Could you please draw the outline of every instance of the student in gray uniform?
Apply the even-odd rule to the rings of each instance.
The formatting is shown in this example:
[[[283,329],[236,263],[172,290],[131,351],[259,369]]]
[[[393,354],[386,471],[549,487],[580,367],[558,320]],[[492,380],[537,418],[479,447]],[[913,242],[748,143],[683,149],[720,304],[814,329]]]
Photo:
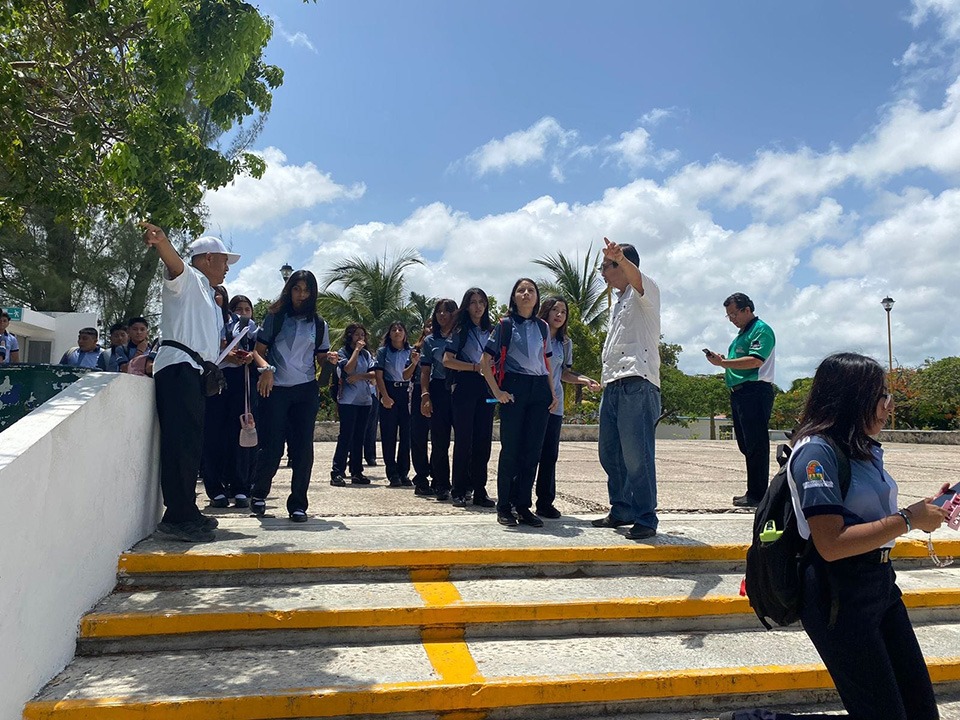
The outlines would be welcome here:
[[[368,387],[371,397],[371,402],[370,411],[367,417],[364,433],[363,444],[363,453],[365,465],[369,467],[377,467],[376,455],[376,451],[377,429],[379,424],[380,406],[377,389],[375,383],[370,383]]]
[[[321,365],[331,359],[328,355],[330,346],[328,325],[316,312],[318,288],[314,274],[306,270],[299,270],[290,275],[278,300],[272,304],[259,332],[255,351],[266,363],[259,367],[260,421],[262,428],[258,427],[260,446],[257,461],[256,479],[252,493],[251,511],[261,517],[266,511],[265,501],[280,463],[285,438],[292,469],[291,491],[286,504],[290,519],[294,522],[307,522],[308,492],[314,458],[313,437],[319,403],[319,391],[316,377]]]
[[[420,363],[411,377],[411,384],[410,427],[411,461],[414,473],[413,483],[415,490],[421,487],[430,488],[430,475],[428,443],[429,439],[429,419],[422,414],[422,394],[423,390]],[[430,325],[426,325],[422,329],[420,336],[411,348],[417,352],[418,358],[422,355],[424,342],[432,330]]]
[[[338,487],[346,486],[345,473],[349,464],[351,484],[368,485],[371,481],[363,472],[363,447],[366,424],[373,401],[370,388],[375,378],[373,369],[374,361],[366,346],[367,333],[363,325],[356,323],[346,327],[343,338],[343,346],[338,353],[339,392],[338,401],[340,428],[332,465],[330,485]]]
[[[889,553],[897,538],[915,528],[931,533],[941,525],[945,512],[928,498],[899,509],[897,484],[884,468],[882,449],[873,438],[882,430],[894,406],[883,367],[873,359],[853,353],[839,353],[825,358],[817,369],[799,425],[793,436],[794,450],[788,465],[788,478],[801,537],[812,538],[813,547],[801,564],[802,594],[800,619],[802,626],[816,648],[835,685],[849,717],[861,720],[937,720],[939,714],[928,670],[898,588]],[[721,720],[785,720],[836,717],[822,714],[798,715],[755,709],[723,713]],[[839,459],[824,438],[829,438],[849,459],[851,483],[845,496],[840,495]]]
[[[253,304],[247,296],[235,295],[230,300],[231,321],[226,330],[228,343],[243,332],[243,328],[247,330],[237,345],[237,356],[241,363],[224,368],[228,399],[227,420],[231,430],[229,434],[229,459],[225,468],[225,484],[234,500],[234,506],[238,508],[248,508],[255,480],[256,458],[259,447],[239,447],[240,416],[245,413],[248,406],[255,417],[259,417],[259,398],[256,388],[257,375],[251,366],[255,363],[259,365],[254,354],[259,330],[253,318]],[[252,362],[245,362],[248,356]]]
[[[544,522],[531,512],[533,486],[549,415],[558,403],[550,378],[550,350],[548,340],[549,331],[545,322],[537,317],[540,303],[538,286],[531,278],[520,278],[511,291],[509,304],[510,312],[495,325],[486,344],[481,370],[492,395],[500,404],[500,436],[501,448],[498,465],[498,488],[497,518],[500,525],[513,526],[519,523],[534,527],[542,527]],[[493,362],[503,360],[503,373],[499,387],[492,368]],[[517,511],[516,517],[511,508]]]
[[[555,296],[546,299],[541,305],[539,317],[547,323],[550,335],[549,347],[552,353],[551,364],[551,380],[558,402],[551,412],[548,421],[538,466],[536,482],[536,515],[554,520],[562,515],[554,506],[556,494],[556,470],[564,408],[564,392],[563,383],[586,385],[593,393],[602,389],[598,382],[575,372],[572,368],[573,360],[573,346],[571,338],[567,334],[568,310],[566,299]]]
[[[392,322],[383,337],[381,346],[377,352],[374,368],[381,406],[380,415],[380,427],[382,454],[390,487],[413,486],[408,477],[410,464],[410,380],[417,368],[419,361],[419,352],[415,352],[408,343],[406,327],[401,321]]]
[[[127,372],[130,358],[128,354],[127,345],[128,341],[127,326],[122,323],[115,323],[109,327],[110,349],[100,355],[97,366],[101,370],[112,372]]]
[[[431,333],[425,338],[423,352],[421,356],[421,411],[430,423],[431,448],[430,459],[432,482],[430,487],[417,486],[415,494],[423,496],[435,495],[438,501],[449,500],[451,486],[450,477],[450,455],[449,451],[452,426],[452,414],[451,395],[446,386],[446,369],[444,365],[444,355],[455,324],[457,305],[453,299],[445,298],[436,301],[431,320]]]
[[[465,507],[470,492],[474,505],[492,508],[495,504],[486,493],[487,467],[491,452],[493,421],[493,405],[487,402],[489,393],[480,371],[483,350],[492,327],[489,315],[489,302],[486,294],[481,288],[470,288],[465,293],[456,314],[455,328],[444,351],[443,364],[448,374],[453,371],[454,375],[449,383],[451,389],[452,422],[456,439],[453,452],[453,479],[452,496],[454,506]]]

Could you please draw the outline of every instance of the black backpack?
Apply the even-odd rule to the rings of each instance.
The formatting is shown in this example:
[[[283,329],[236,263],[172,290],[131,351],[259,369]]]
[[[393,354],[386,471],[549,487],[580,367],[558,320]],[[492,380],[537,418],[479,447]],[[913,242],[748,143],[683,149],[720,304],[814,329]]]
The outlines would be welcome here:
[[[763,625],[768,629],[772,628],[768,619],[781,626],[789,625],[799,620],[802,591],[801,564],[807,553],[814,551],[812,540],[804,540],[799,533],[787,473],[792,448],[782,443],[777,449],[778,470],[756,510],[751,545],[747,552],[745,587],[750,604]],[[850,485],[851,475],[849,458],[828,436],[820,436],[833,450],[837,459],[841,498],[845,498]],[[830,626],[836,618],[839,598],[833,592]]]

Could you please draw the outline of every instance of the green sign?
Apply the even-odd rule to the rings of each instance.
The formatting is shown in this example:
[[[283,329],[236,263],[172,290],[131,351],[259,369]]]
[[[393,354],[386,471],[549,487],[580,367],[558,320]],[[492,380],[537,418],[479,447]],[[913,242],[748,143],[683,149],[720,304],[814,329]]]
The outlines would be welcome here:
[[[6,307],[2,308],[10,317],[11,321],[22,321],[23,317],[23,307]]]

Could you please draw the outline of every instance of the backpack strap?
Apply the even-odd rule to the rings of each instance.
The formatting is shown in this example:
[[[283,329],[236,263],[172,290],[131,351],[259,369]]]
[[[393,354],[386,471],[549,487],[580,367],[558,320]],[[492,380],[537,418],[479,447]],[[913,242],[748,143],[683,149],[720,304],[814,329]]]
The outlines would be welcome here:
[[[845,499],[851,483],[851,469],[849,457],[832,438],[824,434],[818,436],[824,440],[834,453],[838,464],[838,479],[841,499]],[[829,618],[827,628],[832,630],[838,617],[839,609],[839,592],[837,588],[837,584],[828,572],[828,579],[830,589],[831,601]],[[812,535],[808,540],[804,553],[804,556],[813,549]],[[828,571],[832,567],[827,564]]]
[[[322,343],[326,324],[324,320],[319,315],[315,315],[315,342],[314,353],[315,355],[320,352],[320,348]]]
[[[270,335],[262,340],[258,337],[258,341],[263,343],[268,349],[271,348],[276,339],[279,334],[286,319],[285,311],[281,310],[272,316],[273,318]]]

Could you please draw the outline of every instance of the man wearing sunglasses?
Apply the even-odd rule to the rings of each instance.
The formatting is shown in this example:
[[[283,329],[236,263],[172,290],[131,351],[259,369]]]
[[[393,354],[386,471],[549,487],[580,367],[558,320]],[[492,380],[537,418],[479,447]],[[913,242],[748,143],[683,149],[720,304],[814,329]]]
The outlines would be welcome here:
[[[604,238],[603,261],[600,269],[607,286],[616,291],[616,301],[611,309],[607,336],[602,353],[601,381],[603,388],[600,415],[599,459],[608,479],[608,495],[611,506],[608,515],[592,522],[595,527],[615,528],[633,524],[625,537],[638,540],[654,537],[658,523],[656,507],[655,427],[661,410],[659,341],[660,337],[660,295],[657,283],[639,270],[639,254],[632,245],[614,243]]]
[[[726,357],[705,349],[706,358],[711,364],[725,369],[725,382],[731,393],[732,418],[739,450],[745,457],[747,472],[747,493],[733,498],[733,505],[740,507],[756,507],[767,490],[770,472],[770,446],[768,428],[773,405],[774,389],[775,335],[771,327],[754,314],[754,302],[744,293],[734,293],[723,302],[727,318],[739,331],[731,344]]]

